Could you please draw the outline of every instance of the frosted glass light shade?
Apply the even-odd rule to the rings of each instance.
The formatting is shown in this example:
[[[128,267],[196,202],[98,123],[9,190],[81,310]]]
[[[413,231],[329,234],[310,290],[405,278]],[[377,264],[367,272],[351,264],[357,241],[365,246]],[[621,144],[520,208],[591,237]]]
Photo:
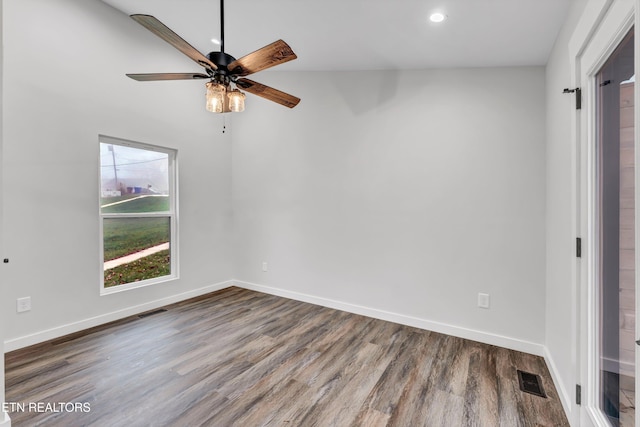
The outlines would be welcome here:
[[[236,88],[227,94],[229,99],[229,109],[233,112],[240,112],[244,111],[245,106],[244,105],[245,94],[238,90]]]
[[[226,91],[225,86],[221,84],[213,82],[208,82],[206,85],[206,107],[207,111],[218,113],[223,113],[224,102]]]

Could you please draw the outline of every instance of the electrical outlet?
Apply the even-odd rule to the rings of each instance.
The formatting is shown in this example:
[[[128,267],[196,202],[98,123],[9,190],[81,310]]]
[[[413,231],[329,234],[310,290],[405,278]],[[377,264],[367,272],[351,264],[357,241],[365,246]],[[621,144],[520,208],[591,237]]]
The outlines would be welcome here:
[[[268,270],[268,263],[265,261],[263,261],[262,264],[262,270],[263,272],[267,272]]]
[[[478,307],[482,308],[489,309],[490,305],[490,295],[485,293],[478,293]]]
[[[17,301],[17,313],[29,311],[31,310],[31,298],[29,297],[25,297],[21,298],[18,298]]]

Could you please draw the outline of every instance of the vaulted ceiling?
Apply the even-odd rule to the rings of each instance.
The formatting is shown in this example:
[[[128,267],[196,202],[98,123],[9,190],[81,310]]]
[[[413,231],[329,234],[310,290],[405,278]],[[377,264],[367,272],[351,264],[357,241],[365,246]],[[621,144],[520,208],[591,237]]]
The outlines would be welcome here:
[[[277,70],[362,70],[545,65],[571,0],[226,0],[225,5],[225,51],[236,57],[240,57],[278,39],[284,39],[298,55],[298,60],[281,65]],[[139,13],[153,15],[203,53],[220,50],[210,39],[220,37],[220,0],[101,0],[127,14]],[[428,21],[432,11],[440,11],[448,16],[444,22],[437,24]],[[152,71],[192,71],[155,69],[149,64]]]

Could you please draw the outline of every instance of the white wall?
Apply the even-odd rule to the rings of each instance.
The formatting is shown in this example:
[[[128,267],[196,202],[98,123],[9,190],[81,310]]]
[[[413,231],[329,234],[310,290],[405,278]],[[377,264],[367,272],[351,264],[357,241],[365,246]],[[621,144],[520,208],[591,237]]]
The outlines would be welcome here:
[[[6,35],[4,152],[6,252],[13,260],[7,268],[7,294],[2,303],[9,349],[125,314],[154,301],[163,301],[231,278],[271,286],[491,335],[536,346],[543,342],[544,274],[544,169],[544,74],[542,68],[485,69],[346,73],[268,73],[257,78],[303,97],[303,103],[292,111],[251,96],[245,114],[234,117],[235,275],[230,268],[230,134],[221,135],[222,119],[207,114],[195,100],[203,97],[200,82],[137,83],[122,76],[125,72],[180,71],[195,65],[125,16],[98,1],[87,2],[8,1],[5,14]],[[104,134],[179,148],[180,154],[181,281],[103,297],[98,296],[97,134]],[[33,300],[32,312],[15,314],[15,298],[29,295]],[[491,310],[476,308],[477,292],[491,293]],[[262,260],[269,261],[269,273],[260,272]]]
[[[230,137],[222,134],[222,119],[204,110],[204,85],[198,81],[140,83],[124,77],[126,72],[198,71],[197,65],[123,14],[99,1],[49,0],[10,0],[4,2],[4,147],[4,252],[12,261],[5,268],[5,291],[1,303],[8,350],[216,288],[215,284],[231,278]],[[99,296],[98,181],[98,134],[107,135],[179,149],[180,280],[105,296]],[[31,312],[17,314],[15,308],[16,297],[32,296]]]
[[[266,73],[255,79],[301,97],[302,103],[292,111],[252,96],[247,99],[247,110],[235,120],[233,150],[233,202],[234,210],[236,278],[243,285],[354,309],[371,309],[371,314],[398,314],[390,318],[534,352],[539,352],[544,341],[545,279],[545,155],[544,68],[539,67],[405,71]],[[491,308],[487,310],[476,307],[479,291],[491,294]],[[268,272],[262,273],[261,262],[268,261]]]

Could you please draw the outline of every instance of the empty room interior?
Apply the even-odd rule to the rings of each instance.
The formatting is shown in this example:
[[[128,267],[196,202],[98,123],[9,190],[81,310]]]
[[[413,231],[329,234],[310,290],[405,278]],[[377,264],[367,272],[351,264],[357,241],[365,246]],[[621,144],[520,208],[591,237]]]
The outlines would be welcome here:
[[[236,426],[636,426],[637,344],[636,318],[637,158],[635,71],[640,0],[331,0],[327,1],[253,0],[1,0],[0,225],[0,331],[5,357],[0,359],[0,426]]]

